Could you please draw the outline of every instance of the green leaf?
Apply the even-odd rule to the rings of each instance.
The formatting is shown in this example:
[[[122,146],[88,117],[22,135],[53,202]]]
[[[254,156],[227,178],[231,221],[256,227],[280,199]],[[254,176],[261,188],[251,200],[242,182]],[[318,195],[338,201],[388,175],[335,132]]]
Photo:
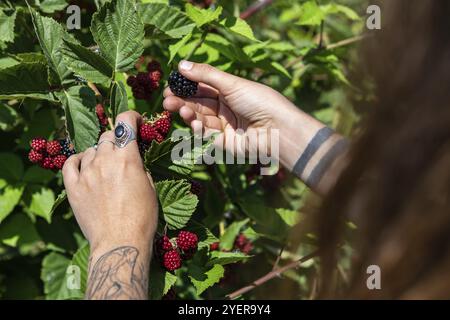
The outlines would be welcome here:
[[[67,287],[66,278],[66,273],[67,269],[70,264],[70,259],[59,253],[51,252],[50,254],[46,255],[42,261],[41,275],[41,279],[44,284],[44,292],[46,296],[46,299],[50,300],[63,299],[68,298],[71,296]]]
[[[5,69],[0,69],[0,99],[26,98],[27,97],[37,99],[42,99],[56,101],[50,93],[49,94],[50,88],[48,81],[48,70],[46,65],[38,62],[36,63],[20,63]]]
[[[96,100],[95,93],[88,87],[80,86],[76,86],[70,88],[62,93],[59,93],[58,96],[64,106],[66,118],[67,127],[71,140],[74,144],[77,152],[82,152],[94,145],[97,141],[100,129],[98,119],[95,112]]]
[[[302,217],[300,213],[300,212],[292,210],[281,208],[279,208],[275,210],[277,213],[286,224],[291,227],[294,226],[301,221]]]
[[[64,60],[72,71],[76,74],[91,82],[103,84],[108,87],[113,75],[113,68],[103,57],[89,49],[77,44],[66,41],[65,40],[62,47],[62,52],[64,56]]]
[[[42,265],[41,278],[44,283],[44,290],[47,299],[51,300],[80,299],[84,298],[84,293],[86,289],[87,273],[89,254],[89,246],[86,244],[77,251],[71,260],[61,254],[53,252],[46,256],[43,260]],[[78,286],[79,284],[79,289],[75,288],[71,289],[68,285],[74,278]],[[69,266],[74,266],[78,268],[71,268],[76,272],[72,274],[67,273]]]
[[[187,33],[182,39],[178,41],[174,44],[169,46],[169,59],[168,64],[170,64],[177,54],[180,49],[191,39],[192,35],[192,33]]]
[[[111,107],[112,111],[113,119],[115,119],[117,115],[121,113],[129,110],[128,107],[128,100],[126,88],[123,82],[119,81],[118,82],[114,82],[112,89],[111,98]]]
[[[223,250],[230,250],[233,248],[234,244],[236,238],[240,232],[240,231],[249,221],[249,219],[245,219],[245,220],[233,222],[230,226],[229,225],[222,236],[221,235],[220,242],[220,248]]]
[[[194,29],[195,23],[182,12],[175,8],[175,7],[160,3],[148,3],[139,5],[138,10],[140,14],[142,21],[146,26],[150,26],[154,28],[154,35],[158,32],[162,33],[168,37],[173,38],[180,38],[189,33]]]
[[[225,265],[247,260],[252,256],[239,252],[232,252],[212,251],[210,255],[210,260],[207,264],[208,266],[216,264]]]
[[[344,14],[347,18],[354,21],[360,19],[359,15],[353,10],[347,6],[341,5],[335,3],[332,3],[321,6],[322,11],[326,14],[333,14],[340,13]]]
[[[223,8],[219,6],[213,10],[211,9],[201,9],[189,3],[187,3],[185,7],[185,10],[188,17],[196,23],[197,27],[200,27],[204,25],[218,20],[222,12]]]
[[[71,264],[80,268],[80,290],[82,294],[83,297],[84,295],[87,287],[88,271],[90,251],[89,243],[88,245],[87,241],[84,245],[79,248],[72,258]]]
[[[44,169],[39,166],[35,165],[28,168],[25,173],[23,179],[24,182],[32,184],[45,184],[55,177],[55,173],[49,170]]]
[[[6,11],[0,8],[0,41],[3,42],[13,42],[14,40],[14,34],[15,22],[17,14],[17,12],[16,11],[10,12],[4,12]]]
[[[177,281],[177,276],[163,269],[160,264],[153,259],[150,267],[149,282],[149,296],[150,300],[160,300],[170,289]]]
[[[300,19],[299,17],[299,24],[302,25],[317,26],[321,24],[325,17],[325,14],[320,7],[315,1],[306,1],[302,6]]]
[[[26,255],[31,254],[36,251],[36,246],[38,246],[41,239],[37,231],[35,226],[28,216],[22,213],[18,213],[13,215],[1,224],[0,229],[0,242],[11,247],[17,248],[22,255]]]
[[[24,189],[24,187],[16,187],[7,185],[0,193],[0,223],[13,211],[15,207],[19,202],[22,196]]]
[[[43,188],[37,191],[32,194],[31,203],[29,209],[32,214],[39,216],[45,219],[49,223],[51,223],[52,208],[55,201],[55,196],[52,190],[47,188]]]
[[[241,47],[231,42],[227,39],[217,34],[213,34],[209,33],[206,38],[204,43],[209,46],[219,51],[221,55],[225,56],[227,58],[232,61],[236,61],[246,63],[250,62],[250,60]]]
[[[60,194],[57,197],[51,209],[50,215],[52,216],[58,207],[67,200],[67,194],[65,190],[62,190]]]
[[[53,13],[56,11],[60,11],[65,9],[68,5],[66,1],[67,0],[45,0],[41,2],[39,6],[40,10],[46,13]]]
[[[224,275],[225,270],[223,266],[219,264],[214,264],[210,269],[203,267],[205,266],[191,265],[189,268],[189,277],[192,283],[196,289],[197,295],[201,294],[207,289],[220,281],[220,280]]]
[[[160,173],[164,174],[168,171],[171,171],[180,175],[188,175],[191,173],[193,166],[192,162],[178,162],[174,163],[171,158],[171,154],[173,149],[179,142],[179,140],[166,139],[161,143],[157,143],[156,141],[152,141],[150,148],[146,152],[144,157],[145,159],[145,166],[150,172],[155,173]]]
[[[52,78],[56,78],[58,83],[65,84],[72,82],[71,76],[71,72],[63,59],[63,55],[61,50],[61,46],[64,39],[69,41],[76,42],[76,41],[71,35],[67,33],[61,25],[51,18],[42,16],[33,9],[29,7],[35,31],[42,50],[47,59],[48,64],[53,71]]]
[[[199,198],[190,192],[191,185],[186,180],[166,180],[156,183],[156,188],[164,217],[165,221],[170,229],[181,229],[187,224],[196,208]]]
[[[142,55],[144,48],[143,44],[144,40],[144,27],[136,11],[136,5],[134,0],[113,0],[104,5],[99,12],[95,13],[92,19],[91,31],[95,41],[99,45],[101,53],[112,66],[115,71],[126,71],[133,68],[138,58]]]
[[[10,183],[13,183],[21,181],[24,172],[24,168],[22,159],[14,153],[4,152],[0,154],[0,179],[5,180]]]
[[[242,36],[249,39],[253,41],[258,41],[255,37],[253,31],[246,21],[239,18],[233,17],[228,17],[220,22],[220,24],[233,33],[238,34],[236,35]]]

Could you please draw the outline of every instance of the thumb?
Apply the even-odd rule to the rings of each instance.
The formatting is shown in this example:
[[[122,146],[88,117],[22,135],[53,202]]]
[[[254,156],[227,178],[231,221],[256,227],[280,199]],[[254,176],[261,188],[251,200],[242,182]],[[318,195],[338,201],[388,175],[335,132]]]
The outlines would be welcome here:
[[[227,91],[232,90],[242,79],[238,77],[222,71],[210,65],[206,64],[201,64],[183,60],[179,64],[179,72],[184,76],[193,81],[197,82],[201,82],[211,86],[218,90],[223,94],[227,94]]]

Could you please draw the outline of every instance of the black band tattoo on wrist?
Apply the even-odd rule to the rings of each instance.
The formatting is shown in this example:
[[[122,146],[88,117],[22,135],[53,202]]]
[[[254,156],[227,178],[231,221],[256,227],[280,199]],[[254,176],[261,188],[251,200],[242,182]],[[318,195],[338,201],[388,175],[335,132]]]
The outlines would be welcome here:
[[[333,135],[334,131],[328,127],[324,127],[319,130],[311,140],[300,157],[295,164],[293,169],[293,173],[299,177],[301,176],[308,163],[324,142],[325,142]]]
[[[323,175],[337,157],[347,150],[349,145],[349,141],[344,138],[336,142],[325,154],[319,161],[312,171],[308,178],[306,179],[305,183],[309,186],[316,186],[320,181]]]
[[[138,259],[139,255],[139,250],[131,246],[124,246],[113,249],[102,255],[92,267],[90,265],[88,285],[86,295],[86,299],[106,300],[127,299],[134,300],[141,299],[147,299],[148,280],[147,269],[144,264]]]

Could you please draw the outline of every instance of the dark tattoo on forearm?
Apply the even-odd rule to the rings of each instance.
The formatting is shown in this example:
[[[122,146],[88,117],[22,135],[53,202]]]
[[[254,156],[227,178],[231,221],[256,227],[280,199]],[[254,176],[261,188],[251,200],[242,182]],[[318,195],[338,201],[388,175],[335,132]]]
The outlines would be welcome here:
[[[336,159],[339,156],[346,151],[347,151],[349,144],[348,140],[343,138],[336,142],[324,155],[319,161],[312,171],[308,178],[306,179],[305,183],[309,186],[316,186],[320,181],[325,172],[328,170],[331,165]]]
[[[334,131],[327,127],[323,127],[318,131],[308,144],[304,151],[300,157],[295,164],[293,169],[293,173],[300,177],[311,159],[321,146],[333,135]]]
[[[147,299],[148,279],[147,268],[143,262],[139,259],[139,250],[131,246],[122,246],[114,249],[102,255],[93,266],[90,265],[88,284],[86,295],[86,299],[106,300],[127,299],[133,300],[142,299]]]

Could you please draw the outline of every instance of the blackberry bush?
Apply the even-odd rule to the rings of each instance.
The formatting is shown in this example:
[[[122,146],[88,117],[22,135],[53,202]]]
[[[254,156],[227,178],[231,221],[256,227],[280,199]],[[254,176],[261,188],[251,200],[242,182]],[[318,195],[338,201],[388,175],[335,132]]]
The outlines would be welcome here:
[[[177,115],[164,111],[162,104],[164,89],[168,85],[174,94],[182,98],[194,97],[200,93],[208,95],[208,91],[198,92],[198,84],[182,76],[175,68],[182,59],[213,65],[227,72],[262,82],[285,94],[297,105],[307,104],[307,110],[325,122],[350,131],[356,115],[350,113],[351,108],[343,110],[344,85],[349,86],[344,71],[352,68],[341,63],[349,46],[336,51],[319,45],[319,39],[340,42],[344,34],[350,36],[361,24],[352,8],[310,1],[282,1],[272,8],[264,5],[270,1],[261,1],[256,11],[249,1],[160,1],[122,0],[98,1],[77,0],[65,1],[27,1],[0,1],[0,135],[0,297],[15,299],[84,299],[84,283],[79,290],[68,290],[66,269],[71,265],[79,265],[81,279],[87,279],[89,245],[83,238],[67,201],[60,170],[68,158],[95,145],[102,132],[110,130],[120,112],[135,110],[144,116],[137,136],[144,167],[153,177],[160,204],[159,222],[150,272],[150,298],[157,299],[172,297],[194,299],[223,298],[237,288],[251,284],[259,270],[271,270],[278,259],[280,266],[290,263],[292,258],[311,251],[315,245],[313,236],[296,248],[286,237],[297,222],[309,189],[294,180],[284,171],[271,177],[259,177],[259,167],[247,165],[204,165],[197,161],[213,143],[212,139],[190,152],[182,153],[182,160],[172,161],[171,153],[178,146],[193,142],[189,128]],[[290,287],[299,287],[302,298],[311,296],[317,266],[315,262],[299,269],[298,277],[283,277],[273,281],[285,282]],[[82,10],[82,30],[67,30],[66,3],[80,6]],[[222,281],[228,271],[234,275],[233,287]],[[181,140],[171,133],[181,128],[189,134]],[[122,21],[120,29],[110,21]],[[244,298],[256,298],[251,291]],[[267,300],[274,297],[267,292]],[[282,247],[284,253],[277,259]]]

